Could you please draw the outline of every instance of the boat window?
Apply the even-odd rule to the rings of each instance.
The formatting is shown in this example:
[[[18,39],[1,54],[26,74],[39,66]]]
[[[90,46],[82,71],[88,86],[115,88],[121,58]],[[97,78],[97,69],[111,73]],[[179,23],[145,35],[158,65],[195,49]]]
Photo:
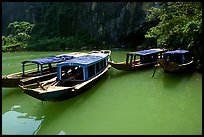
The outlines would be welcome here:
[[[105,68],[104,67],[104,61],[103,60],[99,61],[101,62],[101,69]]]
[[[169,60],[173,62],[178,63],[180,64],[181,62],[181,56],[178,54],[173,54],[175,55],[170,55],[169,58]]]
[[[83,68],[78,66],[63,66],[61,69],[61,71],[62,79],[73,80],[83,80]]]
[[[144,57],[144,63],[148,63],[150,59],[149,55],[145,56]]]
[[[103,67],[104,69],[107,64],[106,63],[106,59],[103,59]]]
[[[191,59],[191,58],[189,53],[186,53],[184,56],[184,63],[186,63],[192,60]]]
[[[149,62],[150,61],[151,62],[155,62],[157,60],[158,56],[157,54],[153,54],[151,55],[150,56]]]
[[[88,78],[93,76],[94,74],[95,76],[95,64],[88,66]]]
[[[100,62],[97,62],[96,65],[96,73],[100,72]]]
[[[142,56],[140,57],[141,63],[142,64],[148,62],[147,60],[147,56]]]
[[[156,55],[158,54],[153,54],[149,55],[141,56],[140,61],[141,59],[141,64],[146,63],[155,62],[156,61],[158,56]]]
[[[61,75],[65,77],[64,75],[70,74],[70,71],[71,73],[74,69],[75,71],[75,66],[64,66],[62,67],[61,68]]]

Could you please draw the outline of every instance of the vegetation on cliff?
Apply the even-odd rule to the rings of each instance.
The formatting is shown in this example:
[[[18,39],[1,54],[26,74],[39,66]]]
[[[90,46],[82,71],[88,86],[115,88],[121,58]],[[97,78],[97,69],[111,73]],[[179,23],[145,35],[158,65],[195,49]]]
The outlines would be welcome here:
[[[2,50],[3,52],[14,51],[24,50],[27,47],[30,36],[30,32],[31,32],[34,26],[35,25],[31,24],[28,22],[23,21],[23,22],[14,21],[13,23],[9,23],[8,27],[9,33],[9,35],[7,36],[2,36]]]
[[[161,5],[158,7],[153,7],[147,11],[150,13],[145,17],[149,21],[155,20],[159,20],[159,24],[153,27],[148,30],[145,36],[147,38],[152,38],[156,39],[158,48],[159,47],[163,47],[169,49],[189,49],[192,53],[195,58],[195,61],[197,61],[198,65],[201,65],[203,61],[202,56],[202,51],[203,49],[201,41],[202,31],[202,3],[200,2],[165,2],[161,3],[158,3]]]
[[[15,3],[12,8],[8,8],[10,3],[3,3],[3,20],[9,21],[7,34],[2,37],[3,51],[30,50],[58,51],[60,50],[97,49],[116,47],[123,47],[134,48],[141,47],[144,49],[148,47],[163,47],[169,49],[187,49],[191,50],[199,66],[202,64],[202,48],[201,44],[202,26],[202,2],[118,2],[84,2],[80,3],[76,2],[59,2],[55,3],[51,2],[29,2],[27,3],[23,2],[21,3]],[[15,5],[18,5],[16,11],[19,17],[22,16],[21,21],[14,21],[14,13]],[[9,12],[11,13],[8,17],[4,14]],[[8,12],[4,12],[6,6]]]

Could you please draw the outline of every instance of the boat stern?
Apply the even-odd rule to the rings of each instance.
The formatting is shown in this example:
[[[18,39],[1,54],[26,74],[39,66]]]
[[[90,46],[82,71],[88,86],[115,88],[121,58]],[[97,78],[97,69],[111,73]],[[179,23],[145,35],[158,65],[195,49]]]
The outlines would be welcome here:
[[[2,87],[12,88],[10,87],[14,88],[12,87],[18,87],[18,86],[20,83],[20,78],[9,78],[6,76],[2,76]]]

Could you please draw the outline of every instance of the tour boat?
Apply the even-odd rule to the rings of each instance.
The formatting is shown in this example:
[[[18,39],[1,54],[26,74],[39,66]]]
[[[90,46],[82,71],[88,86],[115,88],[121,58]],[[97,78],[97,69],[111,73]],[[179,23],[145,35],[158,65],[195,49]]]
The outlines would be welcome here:
[[[23,92],[37,99],[44,101],[55,101],[64,100],[80,94],[85,91],[90,87],[109,70],[110,66],[109,64],[108,66],[108,59],[109,55],[108,54],[100,53],[91,53],[88,55],[82,56],[71,59],[57,64],[57,76],[49,80],[26,85],[21,85],[20,87],[24,90]]]
[[[192,69],[193,65],[193,58],[191,56],[189,51],[187,50],[175,50],[171,51],[168,51],[164,53],[163,52],[162,58],[158,60],[158,65],[156,66],[161,66],[159,67],[163,68],[164,72],[178,72],[187,70]]]
[[[135,52],[131,52],[127,53],[126,58],[126,62],[122,62],[114,63],[113,61],[111,62],[109,61],[108,63],[114,68],[119,70],[130,71],[136,70],[153,66],[157,63],[157,59],[161,56],[162,53],[166,51],[165,49],[151,49],[147,50],[139,51]],[[138,57],[139,59],[136,58]]]
[[[64,54],[53,56],[45,57],[43,58],[39,58],[31,60],[26,60],[21,62],[22,64],[22,71],[17,73],[10,74],[2,76],[2,87],[9,87],[9,88],[13,87],[17,87],[22,83],[27,84],[39,81],[47,80],[56,76],[56,63],[62,62],[66,60],[72,59],[79,56],[84,55],[87,53],[74,52],[72,53]],[[25,71],[26,67],[27,66],[34,66],[34,69],[29,69]]]

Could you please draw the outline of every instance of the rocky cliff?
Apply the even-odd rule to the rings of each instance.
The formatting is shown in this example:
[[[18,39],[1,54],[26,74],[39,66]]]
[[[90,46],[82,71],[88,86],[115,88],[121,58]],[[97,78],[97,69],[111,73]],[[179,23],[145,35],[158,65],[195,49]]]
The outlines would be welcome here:
[[[47,27],[48,32],[53,30],[53,35],[59,35],[64,37],[77,34],[82,32],[90,35],[90,36],[107,43],[115,43],[116,46],[135,47],[142,44],[145,40],[144,35],[149,28],[156,24],[145,22],[146,10],[151,7],[155,5],[154,2],[78,2],[60,3],[26,2],[2,2],[2,33],[5,34],[7,33],[6,28],[7,24],[15,20],[22,21],[22,20],[37,24],[44,24],[44,27]]]

